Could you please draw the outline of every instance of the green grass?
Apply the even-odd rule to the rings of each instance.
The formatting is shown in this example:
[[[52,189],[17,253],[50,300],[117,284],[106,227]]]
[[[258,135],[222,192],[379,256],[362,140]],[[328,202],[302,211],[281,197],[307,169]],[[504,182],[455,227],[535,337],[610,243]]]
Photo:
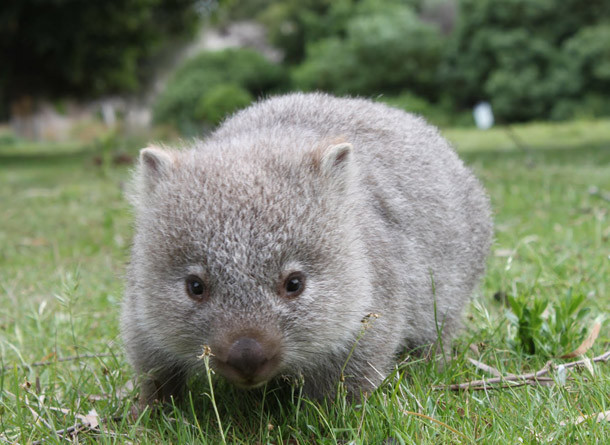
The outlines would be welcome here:
[[[573,443],[604,443],[610,435],[610,423],[591,420],[575,425],[576,417],[610,410],[610,363],[593,365],[594,373],[579,368],[564,385],[518,387],[475,392],[435,390],[433,386],[482,378],[487,375],[467,361],[472,357],[504,372],[521,373],[539,369],[549,358],[556,363],[567,361],[555,357],[576,347],[594,318],[609,311],[610,244],[609,202],[589,188],[610,192],[610,121],[515,126],[513,130],[526,147],[518,147],[505,131],[450,130],[446,133],[486,185],[495,209],[496,237],[486,277],[467,314],[466,328],[455,344],[457,358],[438,371],[436,363],[412,358],[403,363],[382,388],[360,404],[340,398],[320,404],[299,397],[298,388],[283,387],[244,393],[216,380],[214,387],[215,404],[228,443],[381,443],[390,436],[397,443]],[[118,339],[118,316],[124,269],[132,232],[130,212],[121,192],[128,168],[94,165],[92,151],[72,144],[50,146],[17,144],[0,148],[0,441],[27,443],[42,440],[61,442],[54,432],[71,427],[93,409],[106,421],[101,431],[84,430],[77,435],[82,442],[220,443],[221,433],[204,375],[192,383],[190,398],[180,406],[153,417],[147,412],[135,420],[129,417],[137,392],[126,385],[132,375]],[[523,351],[515,325],[507,317],[508,305],[493,295],[507,294],[523,301],[547,300],[550,312],[542,317],[549,320],[569,293],[585,296],[583,306],[591,309],[561,341],[555,336],[537,338],[548,346],[531,355]],[[587,357],[598,355],[610,349],[607,322]],[[76,356],[81,358],[62,362],[55,359]],[[39,361],[50,362],[41,366],[26,366]],[[476,343],[478,354],[467,346]]]

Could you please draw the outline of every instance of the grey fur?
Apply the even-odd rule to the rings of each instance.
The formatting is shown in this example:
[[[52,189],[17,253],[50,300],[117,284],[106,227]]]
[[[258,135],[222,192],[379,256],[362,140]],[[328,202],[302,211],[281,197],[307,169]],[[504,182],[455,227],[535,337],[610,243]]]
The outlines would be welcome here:
[[[225,345],[242,332],[252,332],[278,345],[281,360],[272,374],[303,376],[307,394],[316,397],[331,394],[368,313],[378,314],[356,346],[344,372],[349,391],[373,390],[393,367],[396,354],[403,349],[435,344],[439,326],[446,345],[460,327],[463,309],[484,270],[492,234],[489,201],[479,183],[437,131],[420,118],[369,100],[338,98],[322,94],[293,94],[264,100],[234,115],[208,138],[182,150],[143,149],[129,196],[136,212],[136,230],[123,307],[122,332],[129,359],[139,374],[146,374],[142,394],[144,402],[178,393],[188,372],[202,369],[202,345]],[[288,270],[301,270],[307,275],[306,292],[293,300],[278,296],[278,280]],[[184,278],[191,273],[204,277],[210,293],[205,302],[195,302],[186,295]]]

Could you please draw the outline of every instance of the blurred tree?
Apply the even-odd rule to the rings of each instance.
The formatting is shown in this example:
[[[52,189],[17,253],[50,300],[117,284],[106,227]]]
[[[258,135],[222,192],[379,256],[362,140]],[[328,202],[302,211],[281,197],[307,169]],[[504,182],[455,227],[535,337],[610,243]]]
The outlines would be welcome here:
[[[457,29],[447,51],[441,77],[457,108],[469,107],[482,100],[490,100],[497,118],[506,121],[522,121],[532,119],[567,118],[575,116],[578,104],[585,96],[599,104],[610,101],[608,69],[610,62],[608,39],[610,32],[610,0],[589,0],[584,8],[580,0],[459,0],[460,17]]]
[[[292,64],[301,62],[305,58],[307,45],[327,37],[344,37],[347,32],[348,22],[356,15],[379,12],[393,5],[403,7],[410,7],[418,9],[427,0],[284,0],[270,2],[258,15],[258,19],[267,27],[270,43],[284,51],[286,63]]]
[[[213,125],[217,125],[225,119],[229,115],[249,105],[255,98],[246,89],[239,85],[228,83],[223,84],[219,84],[210,90],[209,93],[201,97],[196,112],[197,116],[201,121],[205,121]]]
[[[344,36],[336,35],[311,42],[307,46],[307,58],[294,72],[294,80],[297,87],[308,90],[320,89],[341,94],[364,94],[397,93],[407,89],[427,99],[436,99],[438,91],[438,67],[441,62],[443,39],[439,26],[421,21],[414,9],[403,2],[387,1],[367,1],[359,2],[354,13],[344,24]]]
[[[183,134],[194,135],[217,124],[228,113],[244,106],[252,99],[282,88],[286,82],[286,73],[282,66],[271,62],[252,49],[233,49],[214,52],[204,52],[186,61],[174,74],[167,84],[166,88],[157,98],[153,108],[154,122],[174,125]],[[212,107],[219,107],[218,114],[211,111]]]
[[[272,44],[282,50],[284,54],[284,61],[288,63],[298,63],[305,57],[305,47],[307,42],[339,32],[342,23],[336,11],[349,7],[357,0],[312,0],[285,0],[277,2],[272,2],[259,14],[259,19],[268,29],[269,39]]]
[[[190,35],[196,30],[200,18],[196,11],[199,0],[108,0],[98,1],[76,0],[3,0],[0,9],[0,59],[3,65],[0,71],[0,117],[8,115],[7,104],[31,103],[31,97],[43,97],[52,98],[65,95],[88,97],[114,92],[134,91],[147,76],[142,63],[170,39]]]

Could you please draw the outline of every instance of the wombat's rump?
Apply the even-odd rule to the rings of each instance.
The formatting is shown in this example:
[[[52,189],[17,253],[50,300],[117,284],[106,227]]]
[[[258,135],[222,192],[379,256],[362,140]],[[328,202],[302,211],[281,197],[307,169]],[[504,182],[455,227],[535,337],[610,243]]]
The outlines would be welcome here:
[[[136,230],[123,307],[122,332],[129,358],[138,373],[147,375],[141,391],[144,403],[178,394],[188,373],[204,366],[199,357],[205,344],[212,350],[211,367],[238,386],[255,387],[279,375],[302,376],[306,393],[317,398],[333,391],[342,371],[349,391],[373,390],[391,370],[397,351],[436,343],[439,329],[446,344],[458,330],[464,305],[483,272],[492,233],[489,202],[481,186],[436,129],[420,118],[369,100],[337,98],[321,94],[294,94],[261,101],[229,119],[213,135],[182,150],[147,148],[142,151],[129,196],[136,212]],[[375,317],[347,360],[368,314]]]

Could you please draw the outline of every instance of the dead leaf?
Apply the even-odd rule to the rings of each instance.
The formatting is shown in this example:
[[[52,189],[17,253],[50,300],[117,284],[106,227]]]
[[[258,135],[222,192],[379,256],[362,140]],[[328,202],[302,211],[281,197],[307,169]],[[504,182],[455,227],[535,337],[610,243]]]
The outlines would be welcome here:
[[[99,417],[95,409],[91,409],[86,416],[76,416],[83,421],[83,423],[88,425],[91,429],[95,429],[99,427]]]
[[[72,415],[78,420],[85,426],[91,429],[96,429],[99,425],[99,417],[95,409],[91,409],[87,415],[77,414],[79,413],[74,413],[69,409],[54,407],[48,407],[48,409],[60,412],[67,415]]]
[[[593,345],[599,334],[601,328],[601,324],[598,320],[597,322],[595,322],[591,331],[588,337],[582,342],[580,346],[573,351],[560,357],[561,358],[573,358],[585,354]]]

